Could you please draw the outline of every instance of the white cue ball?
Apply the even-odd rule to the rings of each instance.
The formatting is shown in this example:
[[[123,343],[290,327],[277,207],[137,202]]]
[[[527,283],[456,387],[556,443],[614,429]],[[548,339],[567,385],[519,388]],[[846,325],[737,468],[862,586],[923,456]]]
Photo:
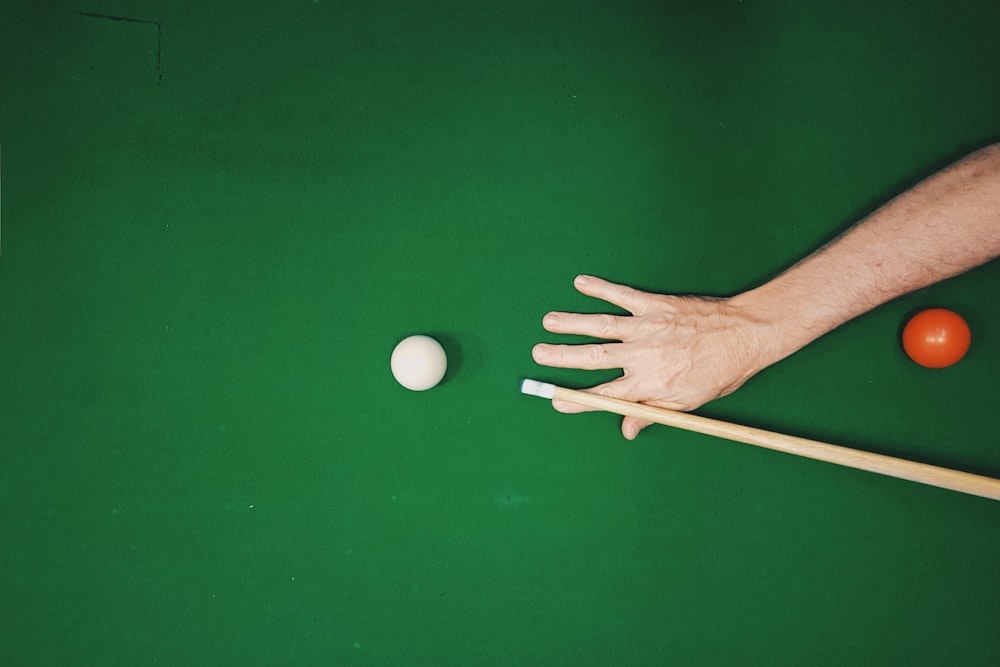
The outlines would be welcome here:
[[[393,376],[403,387],[415,391],[424,391],[437,385],[444,377],[447,366],[447,359],[444,349],[435,339],[424,335],[415,335],[404,339],[394,349],[391,358],[391,368]]]

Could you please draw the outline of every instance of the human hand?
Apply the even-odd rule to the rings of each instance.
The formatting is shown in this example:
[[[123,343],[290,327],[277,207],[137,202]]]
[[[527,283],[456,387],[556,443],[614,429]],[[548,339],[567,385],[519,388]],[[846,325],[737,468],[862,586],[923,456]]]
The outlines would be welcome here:
[[[607,396],[686,412],[736,390],[758,371],[780,358],[770,324],[737,298],[725,299],[671,296],[648,293],[590,276],[578,276],[573,285],[583,294],[606,301],[628,311],[630,316],[550,312],[543,319],[543,328],[553,333],[582,335],[617,342],[577,345],[538,344],[532,350],[534,360],[544,366],[592,370],[621,368],[624,374],[616,380],[585,390]],[[623,435],[630,440],[652,422],[625,416],[621,426]],[[589,408],[561,401],[552,401],[556,410],[567,413],[585,412]]]

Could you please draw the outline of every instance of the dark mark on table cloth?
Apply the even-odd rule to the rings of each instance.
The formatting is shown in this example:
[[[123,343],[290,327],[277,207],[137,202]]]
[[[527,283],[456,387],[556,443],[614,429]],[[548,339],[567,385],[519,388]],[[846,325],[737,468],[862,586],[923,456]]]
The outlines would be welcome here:
[[[156,40],[155,59],[157,79],[158,84],[162,83],[163,73],[161,66],[162,40],[162,22],[145,19],[127,17],[88,12],[78,11],[78,15],[91,18],[110,21],[151,25],[156,27]]]

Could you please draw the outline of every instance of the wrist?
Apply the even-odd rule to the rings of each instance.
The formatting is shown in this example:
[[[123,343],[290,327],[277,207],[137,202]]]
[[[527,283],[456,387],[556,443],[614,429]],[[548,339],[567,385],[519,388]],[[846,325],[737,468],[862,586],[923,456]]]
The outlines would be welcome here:
[[[798,302],[781,294],[773,282],[733,297],[729,301],[739,312],[759,350],[756,361],[759,366],[755,371],[759,371],[793,354],[836,326],[827,324],[827,320],[818,309],[813,308],[808,302]]]

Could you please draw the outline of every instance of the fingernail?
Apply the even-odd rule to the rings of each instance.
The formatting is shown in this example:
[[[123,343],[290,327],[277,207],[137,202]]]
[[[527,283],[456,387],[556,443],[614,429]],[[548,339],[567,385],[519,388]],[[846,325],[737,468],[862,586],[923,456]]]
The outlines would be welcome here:
[[[575,280],[577,285],[584,285],[590,280],[590,276],[584,275],[578,275]]]
[[[544,358],[546,354],[545,348],[541,344],[533,347],[532,352],[533,357],[537,360]]]
[[[562,412],[567,406],[567,402],[560,400],[552,400],[552,407],[557,411]]]
[[[555,325],[558,321],[558,316],[551,313],[546,315],[543,319],[543,326],[548,327]]]

